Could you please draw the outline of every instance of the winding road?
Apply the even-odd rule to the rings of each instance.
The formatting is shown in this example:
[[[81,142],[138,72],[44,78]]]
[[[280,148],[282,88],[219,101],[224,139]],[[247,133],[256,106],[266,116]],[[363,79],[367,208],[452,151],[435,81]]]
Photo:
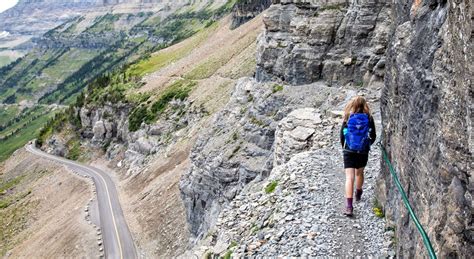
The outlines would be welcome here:
[[[83,176],[87,176],[93,179],[96,188],[99,211],[100,224],[105,252],[105,257],[113,259],[118,258],[122,259],[137,258],[136,249],[130,231],[123,215],[115,185],[109,175],[100,169],[85,165],[46,153],[38,149],[33,145],[27,145],[25,149],[35,155],[55,161],[68,166],[72,170]]]

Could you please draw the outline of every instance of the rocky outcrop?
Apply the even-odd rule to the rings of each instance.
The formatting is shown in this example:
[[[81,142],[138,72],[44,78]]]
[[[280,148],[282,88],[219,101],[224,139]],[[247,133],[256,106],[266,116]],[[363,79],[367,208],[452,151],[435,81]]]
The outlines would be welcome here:
[[[100,146],[106,143],[110,143],[112,141],[118,141],[122,142],[127,141],[129,133],[128,126],[128,117],[131,108],[130,105],[117,103],[115,104],[108,103],[101,107],[82,107],[78,112],[80,117],[81,123],[80,135],[85,139],[90,139],[95,145]]]
[[[137,131],[129,131],[129,117],[134,105],[127,103],[105,103],[101,106],[89,105],[80,108],[76,108],[81,125],[79,128],[75,128],[76,134],[81,140],[81,144],[88,147],[92,150],[104,150],[106,159],[113,160],[120,160],[120,168],[127,168],[127,175],[133,175],[141,172],[143,168],[153,156],[165,151],[177,139],[182,138],[185,133],[190,130],[188,126],[200,121],[206,115],[206,111],[201,107],[197,106],[193,106],[191,101],[185,100],[174,100],[169,103],[169,109],[165,112],[154,122],[149,124],[143,123]],[[66,144],[67,140],[58,141],[55,135],[41,148],[46,151],[60,155],[67,154]]]
[[[328,1],[292,0],[275,1],[264,16],[265,32],[260,38],[257,56],[257,79],[261,81],[277,79],[294,85],[324,80],[330,84],[336,83],[345,84],[351,82],[355,85],[366,85],[372,81],[382,79],[385,63],[384,55],[388,40],[389,28],[391,21],[389,1],[364,0],[358,1],[332,0]]]
[[[274,155],[274,167],[286,163],[295,154],[303,152],[313,146],[313,141],[317,140],[320,141],[320,139],[316,137],[316,126],[322,123],[321,114],[315,109],[308,108],[304,109],[299,109],[292,112],[279,123],[275,135],[276,137]],[[323,128],[320,133],[325,132]]]
[[[266,178],[273,166],[275,134],[278,122],[296,108],[307,107],[316,107],[322,110],[334,106],[334,102],[344,101],[347,92],[337,88],[332,88],[320,83],[289,87],[271,83],[259,83],[252,79],[245,78],[240,80],[237,84],[230,100],[224,109],[215,116],[209,129],[202,132],[193,149],[190,157],[192,163],[190,171],[184,174],[180,183],[180,187],[192,233],[196,236],[202,235],[214,224],[221,209],[227,204],[252,180]],[[279,156],[286,157],[285,152],[279,146]]]
[[[273,0],[243,0],[237,2],[234,7],[232,13],[232,21],[231,28],[234,29],[252,19],[258,15],[270,6]]]
[[[472,1],[421,1],[395,1],[396,28],[387,55],[387,70],[381,105],[383,120],[384,145],[401,181],[407,192],[411,203],[422,224],[427,232],[439,258],[470,258],[474,252],[473,206],[472,143],[472,80],[473,76],[472,17],[473,10]],[[406,258],[427,256],[420,236],[411,221],[388,171],[387,165],[383,165],[378,194],[380,199],[385,206],[386,214],[396,227],[398,256]]]

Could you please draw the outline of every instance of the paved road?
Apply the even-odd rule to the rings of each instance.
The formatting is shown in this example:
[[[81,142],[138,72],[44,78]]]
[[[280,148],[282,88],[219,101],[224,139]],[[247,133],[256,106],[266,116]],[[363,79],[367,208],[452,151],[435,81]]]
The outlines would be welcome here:
[[[112,180],[107,173],[99,169],[59,157],[48,154],[36,148],[32,145],[27,145],[26,150],[34,154],[66,165],[72,170],[83,176],[88,176],[92,178],[95,184],[99,208],[100,222],[105,253],[105,257],[113,259],[118,258],[122,259],[137,258],[136,249],[122,211],[115,186]]]

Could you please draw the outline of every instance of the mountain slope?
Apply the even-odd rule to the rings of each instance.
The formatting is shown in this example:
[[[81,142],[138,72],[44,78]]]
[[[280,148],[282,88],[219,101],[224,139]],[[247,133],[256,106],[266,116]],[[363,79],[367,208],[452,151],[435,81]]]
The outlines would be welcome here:
[[[65,120],[45,136],[42,148],[54,153],[69,156],[77,150],[67,143],[76,142],[81,143],[78,158],[90,161],[96,166],[109,166],[119,173],[121,198],[126,218],[143,254],[150,256],[170,257],[180,254],[187,248],[190,236],[178,185],[181,174],[189,168],[189,160],[190,150],[199,132],[209,121],[209,115],[219,111],[226,102],[238,78],[252,75],[255,64],[255,41],[262,25],[261,16],[233,31],[229,29],[231,21],[229,16],[211,25],[190,38],[170,47],[152,54],[147,58],[114,75],[102,85],[85,92],[82,101],[76,105],[74,114],[80,116],[80,124],[71,124]],[[144,120],[134,124],[138,127],[130,130],[130,122],[134,120],[137,111],[144,107],[145,114],[150,114],[154,103],[159,103],[166,94],[187,85],[192,86],[184,99],[169,100],[153,120]],[[121,82],[124,73],[134,84]],[[143,76],[143,80],[135,79]]]
[[[21,148],[6,162],[0,166],[0,244],[0,256],[5,256],[13,258],[26,257],[46,257],[50,258],[65,257],[98,257],[99,253],[94,232],[94,228],[85,221],[83,209],[93,196],[91,186],[62,167],[33,156]]]
[[[95,80],[98,76],[110,74],[122,67],[138,60],[147,54],[180,41],[201,30],[226,13],[230,12],[234,1],[218,1],[216,2],[200,2],[191,6],[185,3],[169,4],[169,8],[159,8],[155,11],[149,11],[145,12],[118,8],[113,12],[99,10],[70,18],[65,22],[31,42],[35,46],[28,54],[5,67],[0,68],[0,101],[8,105],[14,105],[19,104],[23,113],[27,112],[26,107],[33,107],[38,102],[47,104],[56,103],[71,104],[82,90],[86,86]],[[15,134],[14,145],[6,143],[0,147],[0,152],[4,154],[3,159],[28,140],[17,137],[21,135],[30,136],[42,126],[36,123],[34,127],[25,128]],[[1,130],[10,130],[3,126]],[[45,10],[40,6],[37,10]]]

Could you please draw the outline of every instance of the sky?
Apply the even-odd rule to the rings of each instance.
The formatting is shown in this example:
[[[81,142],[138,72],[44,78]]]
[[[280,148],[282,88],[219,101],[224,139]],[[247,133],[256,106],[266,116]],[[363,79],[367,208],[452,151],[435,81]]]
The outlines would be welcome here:
[[[19,0],[0,0],[0,13],[14,6],[18,1]]]

